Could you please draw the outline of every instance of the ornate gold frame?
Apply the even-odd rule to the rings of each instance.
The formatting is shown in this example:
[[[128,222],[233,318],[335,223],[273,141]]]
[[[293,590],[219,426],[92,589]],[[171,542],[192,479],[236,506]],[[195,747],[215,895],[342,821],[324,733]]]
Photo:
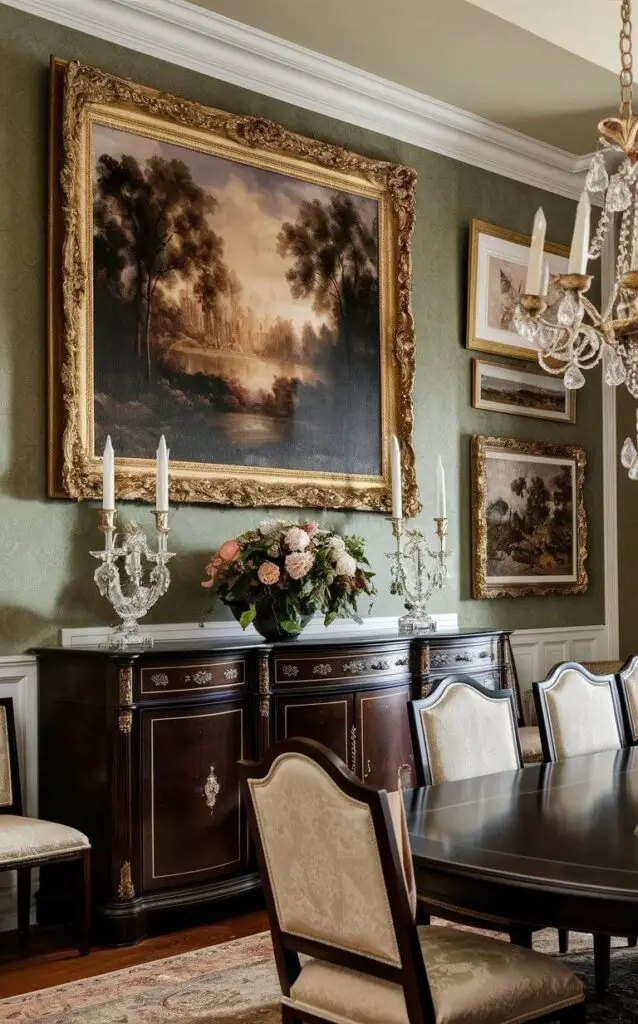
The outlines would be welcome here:
[[[470,223],[468,281],[468,297],[466,347],[469,349],[529,361],[536,361],[536,352],[517,345],[508,345],[477,337],[475,331],[478,263],[478,234],[484,234],[527,247],[531,244],[530,236],[523,235],[480,220],[472,219]],[[569,248],[562,245],[546,242],[544,250],[549,253],[567,258],[569,254]]]
[[[556,444],[537,441],[521,441],[516,439],[474,435],[471,440],[472,492],[472,597],[479,598],[513,597],[554,593],[575,594],[586,591],[588,584],[587,572],[585,568],[587,529],[583,492],[586,457],[584,449],[578,446]],[[487,532],[484,511],[486,499],[486,465],[487,451],[496,449],[528,455],[552,457],[574,462],[575,469],[576,539],[576,582],[487,584]]]
[[[101,494],[101,460],[93,452],[91,201],[89,127],[92,120],[174,141],[209,152],[375,198],[379,201],[381,342],[382,472],[377,476],[173,462],[171,468],[171,500],[227,505],[316,507],[386,511],[390,509],[390,437],[397,434],[402,454],[404,511],[409,516],[419,512],[414,462],[413,434],[414,329],[411,306],[411,245],[414,217],[416,172],[409,168],[358,155],[336,146],[301,136],[263,118],[233,115],[165,94],[83,65],[51,58],[48,285],[49,412],[48,489],[49,497],[96,498]],[[154,464],[150,460],[118,459],[116,463],[116,494],[119,499],[154,499]]]

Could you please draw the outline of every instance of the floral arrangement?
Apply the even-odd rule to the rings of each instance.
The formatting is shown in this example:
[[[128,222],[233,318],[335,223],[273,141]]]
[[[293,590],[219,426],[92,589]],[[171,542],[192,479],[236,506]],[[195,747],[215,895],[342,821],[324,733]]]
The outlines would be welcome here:
[[[326,627],[338,617],[350,617],[359,622],[357,599],[363,595],[371,596],[376,593],[361,537],[345,536],[320,528],[317,522],[295,522],[284,520],[265,520],[260,526],[222,544],[206,566],[207,579],[201,586],[212,588],[222,601],[231,608],[244,629],[251,623],[266,637],[293,637],[299,634],[310,617],[317,612],[322,612]]]

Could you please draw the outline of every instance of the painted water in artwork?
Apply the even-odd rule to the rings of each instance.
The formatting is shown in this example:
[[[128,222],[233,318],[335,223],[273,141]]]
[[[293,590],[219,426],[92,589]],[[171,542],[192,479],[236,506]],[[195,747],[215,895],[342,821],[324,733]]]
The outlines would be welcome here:
[[[159,434],[165,433],[174,461],[341,473],[380,474],[381,465],[380,322],[378,268],[378,201],[96,123],[93,128],[93,261],[95,449],[100,452],[108,432],[120,457],[153,458]]]
[[[497,580],[537,577],[573,578],[575,567],[574,464],[554,459],[530,456],[487,453],[486,464],[487,577]]]

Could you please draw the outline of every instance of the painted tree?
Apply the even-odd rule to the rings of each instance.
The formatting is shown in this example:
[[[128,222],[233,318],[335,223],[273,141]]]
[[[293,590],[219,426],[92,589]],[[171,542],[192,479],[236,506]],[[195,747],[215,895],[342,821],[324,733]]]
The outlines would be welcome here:
[[[141,165],[133,157],[124,155],[120,160],[104,153],[98,160],[94,204],[94,259],[97,276],[103,278],[118,296],[134,301],[136,316],[135,348],[139,367],[144,366],[146,377],[150,382],[152,365],[151,330],[153,311],[162,291],[181,282],[190,281],[203,309],[209,312],[229,286],[228,269],[223,257],[223,241],[210,226],[210,218],[216,207],[216,200],[193,180],[190,170],[183,161],[154,156]]]
[[[368,227],[350,196],[338,193],[327,202],[317,200],[301,202],[295,223],[284,222],[278,236],[278,252],[283,257],[292,257],[293,261],[286,274],[294,298],[312,298],[314,312],[329,313],[336,334],[356,348],[358,337],[365,336],[374,319],[378,328],[377,222]]]

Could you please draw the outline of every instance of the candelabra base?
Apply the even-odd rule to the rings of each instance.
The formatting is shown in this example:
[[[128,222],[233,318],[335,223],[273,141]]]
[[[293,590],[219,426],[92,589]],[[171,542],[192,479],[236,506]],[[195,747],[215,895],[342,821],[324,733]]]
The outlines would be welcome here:
[[[437,629],[436,623],[425,609],[414,609],[407,614],[399,618],[398,623],[399,634],[410,635],[433,632]]]
[[[113,631],[109,636],[105,645],[108,649],[117,650],[121,650],[133,648],[146,649],[153,648],[154,642],[152,635],[142,633],[137,622],[133,621],[131,622],[123,622],[117,627]]]

